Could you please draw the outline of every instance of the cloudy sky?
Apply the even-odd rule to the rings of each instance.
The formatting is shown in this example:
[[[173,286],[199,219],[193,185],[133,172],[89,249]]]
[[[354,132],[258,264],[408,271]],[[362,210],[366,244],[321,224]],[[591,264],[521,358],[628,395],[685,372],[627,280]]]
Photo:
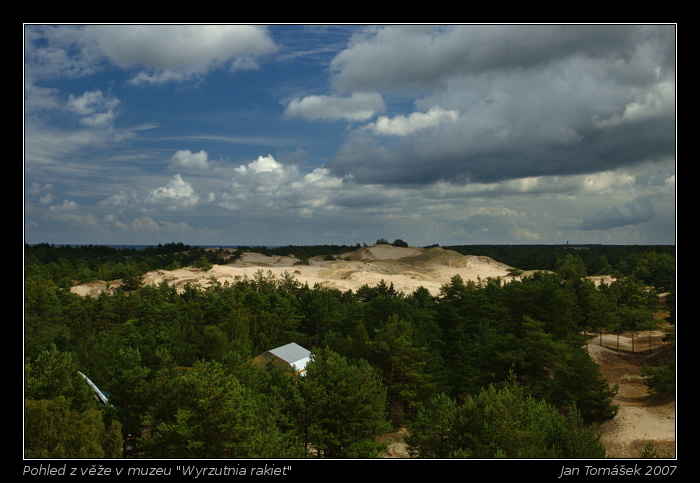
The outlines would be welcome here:
[[[676,25],[24,25],[24,238],[27,243],[151,244],[177,242],[199,245],[373,244],[379,238],[406,240],[410,245],[603,243],[608,244],[675,244]]]

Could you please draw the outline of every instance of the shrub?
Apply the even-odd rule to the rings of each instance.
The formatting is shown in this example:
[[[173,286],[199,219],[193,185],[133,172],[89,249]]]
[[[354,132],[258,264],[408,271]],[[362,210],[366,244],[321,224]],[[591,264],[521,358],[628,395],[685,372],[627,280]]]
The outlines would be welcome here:
[[[670,364],[657,367],[653,367],[645,364],[641,369],[641,373],[650,392],[654,394],[667,394],[673,392],[675,389],[675,363],[671,362]]]

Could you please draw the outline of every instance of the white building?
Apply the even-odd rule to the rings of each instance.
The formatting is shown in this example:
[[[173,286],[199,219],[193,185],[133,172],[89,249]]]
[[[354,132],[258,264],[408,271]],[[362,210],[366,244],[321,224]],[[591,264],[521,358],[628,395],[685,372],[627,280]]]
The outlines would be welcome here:
[[[260,366],[264,366],[270,361],[274,362],[277,366],[290,370],[290,372],[303,376],[307,365],[312,359],[312,355],[310,351],[295,343],[289,343],[289,344],[272,349],[261,354],[254,358],[254,364]]]

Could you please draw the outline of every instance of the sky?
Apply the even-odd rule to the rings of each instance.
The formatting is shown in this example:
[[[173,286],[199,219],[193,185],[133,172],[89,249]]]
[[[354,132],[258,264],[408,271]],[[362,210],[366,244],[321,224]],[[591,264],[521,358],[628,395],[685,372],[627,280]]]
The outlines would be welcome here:
[[[676,244],[676,24],[496,24],[402,25],[100,24],[66,25],[24,24],[23,229],[25,243],[134,245],[179,242],[194,245],[300,245],[373,243],[379,239],[402,240],[413,246],[491,244]]]

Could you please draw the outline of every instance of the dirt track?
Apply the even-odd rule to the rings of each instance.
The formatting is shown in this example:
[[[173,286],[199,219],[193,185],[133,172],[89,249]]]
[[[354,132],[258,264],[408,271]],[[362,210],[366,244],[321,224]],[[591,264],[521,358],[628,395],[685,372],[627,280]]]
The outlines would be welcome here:
[[[618,336],[614,335],[596,336],[588,340],[588,349],[593,359],[600,364],[602,375],[612,385],[618,384],[618,392],[613,403],[619,406],[618,413],[614,419],[605,423],[600,427],[602,441],[610,458],[639,458],[647,443],[651,442],[664,457],[675,457],[675,399],[657,400],[649,397],[647,388],[639,374],[644,363],[652,364],[661,351],[667,349],[662,340],[663,331],[649,331],[634,334],[634,352],[632,352],[633,342],[631,334]],[[409,458],[404,441],[405,427],[383,436],[382,440],[390,444],[385,458]]]
[[[649,331],[632,334],[596,336],[588,340],[589,352],[594,360],[599,363],[603,377],[612,385],[618,384],[618,393],[613,403],[619,405],[617,417],[601,426],[602,440],[610,457],[617,458],[638,458],[647,443],[651,442],[662,455],[675,458],[676,449],[675,398],[658,399],[650,397],[646,386],[640,375],[640,369],[646,363],[653,365],[661,352],[668,349],[661,340],[664,335],[662,331]]]

